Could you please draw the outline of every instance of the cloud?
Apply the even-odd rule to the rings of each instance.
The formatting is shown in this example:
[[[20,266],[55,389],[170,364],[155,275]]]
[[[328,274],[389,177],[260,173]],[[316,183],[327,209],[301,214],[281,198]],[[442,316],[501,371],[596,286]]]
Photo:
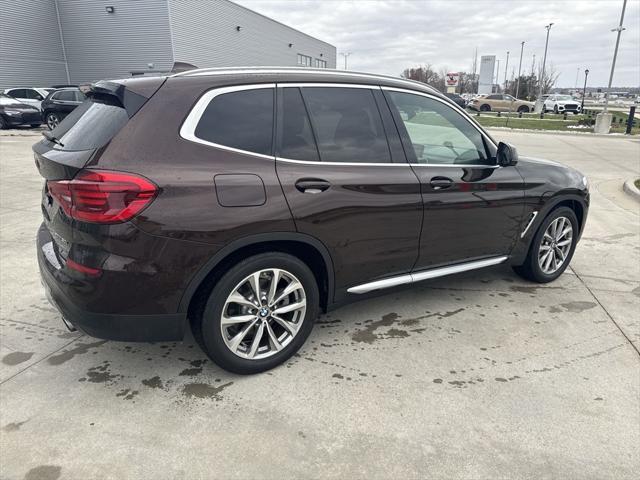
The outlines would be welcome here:
[[[553,21],[547,60],[561,74],[556,85],[567,87],[575,86],[577,68],[581,68],[577,83],[582,85],[584,68],[590,68],[589,86],[606,86],[609,78],[616,34],[610,30],[618,25],[623,0],[584,1],[580,0],[549,1],[543,0],[449,0],[445,1],[391,0],[387,1],[367,0],[234,0],[240,4],[335,45],[339,53],[350,52],[348,69],[394,75],[398,75],[407,67],[429,63],[439,70],[470,71],[475,47],[480,55],[496,55],[500,62],[500,79],[504,78],[506,52],[510,51],[508,75],[517,72],[521,41],[525,41],[522,71],[530,71],[533,54],[538,62],[542,60],[546,33],[544,26]],[[640,0],[630,0],[627,5],[624,25],[613,84],[617,86],[640,86]],[[338,67],[342,69],[343,59],[339,54]]]

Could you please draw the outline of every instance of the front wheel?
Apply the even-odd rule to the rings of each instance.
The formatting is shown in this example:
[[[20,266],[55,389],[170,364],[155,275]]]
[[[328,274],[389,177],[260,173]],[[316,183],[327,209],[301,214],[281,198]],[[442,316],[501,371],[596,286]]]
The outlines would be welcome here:
[[[569,265],[576,247],[579,226],[577,218],[573,210],[567,207],[560,207],[552,212],[544,219],[531,243],[527,257],[523,265],[514,267],[515,272],[524,278],[539,283],[548,283],[559,277]]]
[[[529,107],[524,105],[518,107],[517,112],[522,113],[528,113],[529,111]]]
[[[480,112],[481,111],[487,112],[492,110],[491,109],[490,105],[486,104],[482,104],[480,108]]]
[[[555,114],[558,114],[559,112],[558,106],[556,105],[555,105],[553,110]]]
[[[296,257],[281,252],[269,252],[247,258],[226,272],[215,285],[196,321],[194,332],[196,338],[210,358],[221,367],[234,373],[245,374],[257,373],[273,368],[289,359],[304,343],[311,331],[315,320],[319,313],[319,291],[314,275],[306,264]]]

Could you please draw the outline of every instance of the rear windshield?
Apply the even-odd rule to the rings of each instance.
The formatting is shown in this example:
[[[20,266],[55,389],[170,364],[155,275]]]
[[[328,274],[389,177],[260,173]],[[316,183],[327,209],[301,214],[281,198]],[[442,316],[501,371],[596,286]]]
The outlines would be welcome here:
[[[90,98],[73,110],[51,133],[63,146],[56,144],[55,149],[70,151],[88,150],[100,148],[110,141],[127,122],[129,117],[125,109],[114,102],[107,99]]]

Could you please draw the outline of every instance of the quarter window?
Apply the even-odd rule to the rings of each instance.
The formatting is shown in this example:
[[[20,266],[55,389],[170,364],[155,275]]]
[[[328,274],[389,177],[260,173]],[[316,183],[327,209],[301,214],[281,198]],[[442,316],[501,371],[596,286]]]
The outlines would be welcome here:
[[[477,165],[494,164],[487,154],[487,150],[481,133],[466,119],[459,113],[447,105],[434,99],[424,96],[392,91],[386,92],[403,123],[411,142],[418,163],[431,164],[457,164]]]
[[[52,98],[56,100],[65,101],[76,101],[76,98],[75,91],[71,90],[63,90],[54,94]]]
[[[388,144],[377,105],[371,90],[359,88],[303,87],[302,94],[311,118],[311,122],[317,143],[321,161],[334,162],[383,163],[391,161]]]
[[[194,133],[196,137],[216,144],[247,151],[267,155],[272,155],[273,115],[274,107],[273,103],[274,89],[270,88],[260,88],[221,94],[213,98],[202,115],[197,125]]]

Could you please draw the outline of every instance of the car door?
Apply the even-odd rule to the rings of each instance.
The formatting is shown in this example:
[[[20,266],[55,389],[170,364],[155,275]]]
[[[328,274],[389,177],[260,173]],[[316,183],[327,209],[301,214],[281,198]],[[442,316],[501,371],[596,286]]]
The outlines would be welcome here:
[[[524,181],[515,167],[498,167],[495,162],[496,145],[466,116],[450,106],[443,100],[431,95],[383,87],[398,126],[409,160],[421,183],[424,206],[424,217],[416,270],[488,257],[508,255],[517,238],[523,214]]]
[[[81,103],[77,99],[75,90],[62,90],[55,93],[51,98],[51,102],[54,106],[54,110],[60,114],[61,119],[65,117],[77,107]]]
[[[409,272],[417,259],[422,217],[422,204],[419,181],[407,162],[390,112],[379,87],[336,84],[278,84],[277,172],[298,230],[323,242],[330,252],[334,266],[336,291],[339,296],[349,287],[390,276]]]

